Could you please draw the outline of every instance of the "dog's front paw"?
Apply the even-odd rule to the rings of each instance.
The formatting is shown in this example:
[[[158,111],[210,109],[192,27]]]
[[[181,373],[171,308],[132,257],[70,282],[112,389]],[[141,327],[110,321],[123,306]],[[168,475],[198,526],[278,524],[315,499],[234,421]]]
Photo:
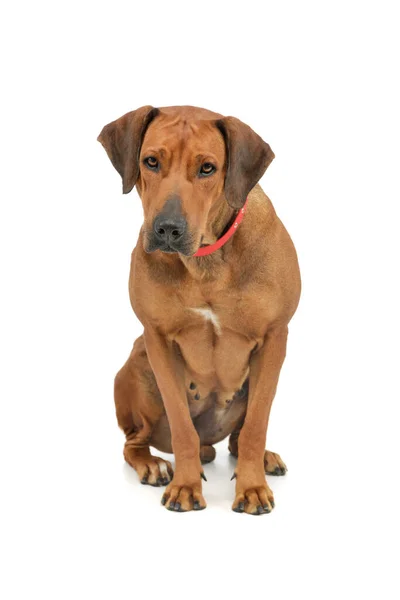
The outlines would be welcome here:
[[[240,479],[238,479],[236,485],[236,494],[234,502],[232,506],[233,511],[242,513],[243,512],[253,515],[259,515],[269,513],[275,507],[273,494],[266,481],[258,481],[253,484],[249,481],[241,483]]]
[[[169,510],[177,512],[184,512],[192,510],[202,510],[206,508],[206,502],[202,494],[202,488],[200,476],[198,482],[185,483],[175,476],[163,495],[161,501],[164,506]]]

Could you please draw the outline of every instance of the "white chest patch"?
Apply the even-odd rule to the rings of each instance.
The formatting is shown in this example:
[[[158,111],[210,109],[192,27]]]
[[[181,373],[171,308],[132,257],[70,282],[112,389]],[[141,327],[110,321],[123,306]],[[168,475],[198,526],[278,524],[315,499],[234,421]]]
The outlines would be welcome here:
[[[221,335],[221,328],[218,317],[217,316],[211,309],[207,308],[193,308],[189,310],[191,310],[202,316],[206,321],[210,321],[212,324],[214,328],[217,335]]]

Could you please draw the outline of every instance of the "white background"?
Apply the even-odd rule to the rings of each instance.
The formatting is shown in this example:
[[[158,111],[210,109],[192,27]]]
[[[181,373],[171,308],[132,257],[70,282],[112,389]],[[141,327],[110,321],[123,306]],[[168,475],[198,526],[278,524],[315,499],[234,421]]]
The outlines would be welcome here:
[[[1,433],[1,596],[6,600],[27,598],[62,599],[160,597],[253,598],[398,598],[399,526],[398,440],[399,254],[399,40],[396,2],[170,2],[15,2],[2,9],[0,32],[2,65],[1,120]],[[104,124],[144,104],[159,106],[194,104],[243,119],[269,143],[277,156],[261,182],[297,246],[304,284],[300,307],[291,325],[288,352],[272,414],[267,447],[280,453],[290,469],[286,478],[268,478],[277,502],[273,513],[256,519],[230,511],[235,483],[229,480],[234,467],[224,442],[219,445],[217,462],[205,467],[207,511],[175,515],[160,506],[161,489],[142,486],[122,458],[123,436],[116,424],[112,394],[113,380],[141,329],[130,308],[127,287],[130,256],[143,216],[136,192],[122,197],[120,180],[96,138]]]

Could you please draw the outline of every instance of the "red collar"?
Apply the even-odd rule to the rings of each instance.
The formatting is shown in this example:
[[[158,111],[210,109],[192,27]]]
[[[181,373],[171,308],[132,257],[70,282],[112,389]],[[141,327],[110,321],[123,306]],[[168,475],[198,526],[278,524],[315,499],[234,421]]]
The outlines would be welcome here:
[[[248,197],[243,206],[239,211],[234,222],[225,234],[220,238],[213,244],[209,245],[199,248],[197,252],[192,256],[196,257],[200,257],[208,255],[214,252],[222,247],[233,235],[237,229],[243,218],[247,207]]]

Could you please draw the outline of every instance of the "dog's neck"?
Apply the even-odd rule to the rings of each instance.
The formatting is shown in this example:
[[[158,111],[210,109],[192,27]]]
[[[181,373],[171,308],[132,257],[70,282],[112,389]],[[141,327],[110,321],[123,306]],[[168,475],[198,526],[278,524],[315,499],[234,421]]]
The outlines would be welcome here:
[[[225,279],[222,274],[227,265],[226,259],[227,257],[226,252],[231,244],[230,239],[220,251],[215,252],[200,259],[196,258],[179,255],[179,259],[193,279],[207,281],[218,279],[219,280]],[[224,196],[211,208],[209,213],[202,243],[209,245],[214,244],[229,228],[235,220],[238,211],[229,206]]]
[[[223,197],[210,211],[207,222],[206,231],[204,238],[203,243],[212,244],[216,242],[226,231],[230,226],[234,220],[237,213],[237,211],[230,207]]]

